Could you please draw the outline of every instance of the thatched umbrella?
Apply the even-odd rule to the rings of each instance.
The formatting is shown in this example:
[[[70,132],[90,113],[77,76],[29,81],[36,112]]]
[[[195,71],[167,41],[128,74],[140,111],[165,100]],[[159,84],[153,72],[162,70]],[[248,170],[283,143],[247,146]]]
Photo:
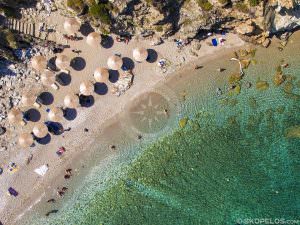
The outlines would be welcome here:
[[[79,105],[79,99],[77,95],[73,94],[67,94],[64,98],[64,103],[65,107],[70,108],[77,108]]]
[[[88,81],[85,81],[81,83],[80,86],[80,94],[87,96],[92,95],[92,94],[94,90],[94,86],[92,82]]]
[[[122,69],[121,68],[123,64],[122,58],[116,55],[112,55],[114,56],[110,56],[107,61],[107,66],[108,64],[109,69],[116,70]]]
[[[65,70],[68,69],[68,68],[70,64],[70,60],[68,56],[61,54],[57,56],[55,62],[56,66],[61,70]]]
[[[41,71],[47,68],[47,61],[45,57],[43,56],[34,56],[31,61],[31,64],[34,69],[38,71]]]
[[[64,22],[63,26],[65,30],[68,34],[73,34],[77,32],[80,28],[80,24],[77,20],[76,18],[66,18]]]
[[[24,147],[29,147],[33,144],[34,140],[33,139],[32,134],[28,133],[23,133],[19,135],[18,142],[20,146],[26,148]]]
[[[96,32],[93,32],[88,35],[86,40],[87,44],[93,47],[98,46],[100,43],[101,42],[101,38],[100,34]]]
[[[48,133],[48,127],[43,123],[40,123],[36,124],[33,128],[33,134],[38,138],[44,138]]]
[[[146,60],[148,56],[148,54],[147,49],[146,49],[142,47],[138,47],[134,49],[133,52],[133,56],[134,60],[138,61],[136,62],[141,62]]]
[[[95,78],[96,82],[100,82],[103,83],[107,81],[108,81],[109,77],[109,73],[108,69],[100,67],[98,67],[94,72],[94,80]]]
[[[50,121],[57,122],[61,121],[63,117],[63,112],[61,108],[57,107],[54,107],[50,108],[50,110],[48,114],[48,118]]]
[[[18,109],[17,108],[13,108],[8,114],[8,119],[10,123],[19,123],[23,121],[23,116],[22,112]]]
[[[36,102],[36,97],[33,93],[29,91],[29,92],[24,93],[22,96],[21,100],[22,106],[26,107],[34,105]]]
[[[48,86],[53,86],[55,83],[56,77],[54,73],[52,71],[48,70],[44,70],[44,71],[41,76],[41,81],[43,85]]]

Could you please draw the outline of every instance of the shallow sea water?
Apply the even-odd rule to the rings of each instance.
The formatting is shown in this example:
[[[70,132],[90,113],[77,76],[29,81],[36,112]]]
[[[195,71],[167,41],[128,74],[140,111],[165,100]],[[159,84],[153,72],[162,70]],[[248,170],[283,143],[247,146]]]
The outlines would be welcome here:
[[[107,168],[98,167],[94,159],[94,164],[74,193],[65,203],[57,214],[46,218],[36,213],[27,224],[54,224],[95,225],[104,224],[117,225],[126,224],[130,225],[155,224],[221,225],[246,224],[251,219],[270,219],[299,220],[300,210],[300,137],[287,137],[288,128],[300,125],[300,52],[300,43],[295,36],[292,41],[282,53],[275,48],[266,50],[258,50],[254,58],[258,64],[249,66],[241,83],[241,94],[231,96],[224,94],[220,97],[216,97],[215,88],[220,87],[225,92],[228,75],[238,69],[230,61],[213,62],[203,75],[201,70],[182,77],[168,87],[178,99],[172,103],[179,107],[164,135],[154,135],[142,144],[129,145]],[[291,65],[282,71],[289,77],[280,87],[274,87],[273,77],[282,58]],[[255,85],[258,79],[268,81],[269,87],[266,91],[256,90]],[[178,123],[179,118],[186,118],[188,122],[184,128],[179,128]],[[222,73],[216,72],[216,68],[222,66],[228,69]],[[249,89],[245,88],[245,81],[250,81],[254,86]],[[211,76],[211,79],[201,82],[201,76]],[[124,157],[132,161],[127,163],[120,164]],[[185,81],[183,85],[179,85],[183,78]],[[138,152],[141,154],[129,154]]]

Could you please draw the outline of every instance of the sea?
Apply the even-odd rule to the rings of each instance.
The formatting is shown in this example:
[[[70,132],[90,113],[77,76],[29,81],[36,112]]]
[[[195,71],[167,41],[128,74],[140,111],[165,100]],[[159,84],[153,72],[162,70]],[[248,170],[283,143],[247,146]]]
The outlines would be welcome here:
[[[53,204],[45,203],[40,204],[20,220],[20,224],[43,225],[166,225],[231,225],[254,224],[300,224],[300,77],[300,34],[294,34],[289,40],[287,46],[283,47],[276,41],[267,49],[257,47],[246,56],[244,51],[238,52],[238,57],[246,59],[244,63],[249,65],[241,79],[234,82],[234,89],[229,91],[234,74],[239,74],[239,62],[229,60],[237,55],[232,52],[224,54],[206,63],[199,70],[189,69],[183,71],[130,103],[120,117],[117,125],[109,128],[106,135],[99,136],[89,154],[78,160],[78,175],[69,183],[70,187],[64,199]],[[284,83],[275,86],[274,76],[281,71],[284,76]],[[115,145],[111,153],[104,157],[102,150],[110,143]],[[44,215],[51,210],[57,210],[47,216]],[[224,67],[223,73],[217,70]]]

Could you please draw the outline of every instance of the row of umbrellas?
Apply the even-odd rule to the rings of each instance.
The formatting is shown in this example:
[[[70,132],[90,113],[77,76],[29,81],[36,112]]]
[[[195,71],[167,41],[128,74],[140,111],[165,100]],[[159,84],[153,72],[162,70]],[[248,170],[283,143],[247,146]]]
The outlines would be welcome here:
[[[37,71],[41,73],[41,81],[43,85],[48,86],[55,87],[56,76],[54,72],[47,69],[47,59],[43,56],[33,56],[31,63],[32,67]],[[21,133],[18,140],[21,147],[28,147],[32,145],[34,141],[34,137],[41,138],[45,137],[48,133],[48,127],[43,123],[37,123],[33,128],[31,133]],[[74,18],[67,18],[63,25],[68,34],[75,34],[80,28],[80,23]],[[99,67],[95,69],[93,76],[96,82],[105,83],[109,78],[109,72],[107,68]],[[23,113],[20,109],[14,108],[8,113],[8,119],[10,123],[16,124],[24,122],[23,119]],[[59,107],[51,107],[48,112],[48,119],[54,122],[58,122],[64,117],[63,109]],[[108,58],[107,63],[108,68],[112,70],[118,70],[122,68],[123,62],[122,58],[117,55],[113,55]],[[63,54],[59,54],[56,58],[55,63],[56,67],[62,70],[67,70],[70,65],[70,61],[69,57]],[[148,57],[148,50],[142,47],[138,47],[133,50],[132,54],[135,61],[140,62],[145,61]],[[64,106],[68,108],[77,108],[79,105],[79,97],[75,94],[69,94],[64,97]],[[37,96],[30,92],[23,94],[21,100],[21,104],[26,107],[37,104]],[[80,84],[80,94],[85,95],[91,95],[94,90],[94,84],[90,81],[85,81]],[[86,40],[87,44],[94,47],[99,45],[101,41],[101,36],[98,32],[93,32],[88,35]]]

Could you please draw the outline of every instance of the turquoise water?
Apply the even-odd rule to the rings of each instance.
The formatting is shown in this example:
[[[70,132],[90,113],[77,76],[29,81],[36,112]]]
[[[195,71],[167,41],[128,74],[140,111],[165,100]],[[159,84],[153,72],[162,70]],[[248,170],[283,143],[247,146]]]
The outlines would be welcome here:
[[[177,119],[173,121],[173,131],[151,144],[140,144],[134,147],[142,153],[128,165],[123,165],[121,170],[113,171],[115,179],[100,179],[97,168],[94,168],[85,181],[85,188],[81,188],[66,205],[61,208],[60,212],[46,219],[36,215],[35,220],[36,224],[63,224],[90,225],[109,224],[113,225],[128,224],[182,224],[219,225],[247,224],[248,219],[271,219],[300,220],[300,155],[299,151],[300,145],[300,109],[300,53],[292,49],[300,49],[300,43],[296,42],[280,53],[277,49],[258,50],[252,64],[246,71],[245,77],[239,82],[242,93],[230,95],[226,93],[217,98],[215,88],[220,86],[225,93],[228,78],[237,68],[227,61],[215,64],[229,69],[223,74],[217,73],[213,64],[208,67],[205,75],[200,71],[185,77],[185,84],[178,87],[179,80],[168,87],[173,90],[180,103],[179,117],[188,121],[185,127],[179,128]],[[277,87],[272,83],[276,67],[282,63],[282,58],[291,65],[283,71],[287,78],[283,84]],[[257,90],[255,86],[258,80],[268,81],[269,87],[265,90]],[[252,88],[244,88],[247,81],[252,82]],[[212,76],[208,81],[202,81],[203,75]],[[296,128],[294,133],[289,132],[291,127]],[[182,97],[183,91],[187,97]],[[101,183],[106,183],[105,188]]]

